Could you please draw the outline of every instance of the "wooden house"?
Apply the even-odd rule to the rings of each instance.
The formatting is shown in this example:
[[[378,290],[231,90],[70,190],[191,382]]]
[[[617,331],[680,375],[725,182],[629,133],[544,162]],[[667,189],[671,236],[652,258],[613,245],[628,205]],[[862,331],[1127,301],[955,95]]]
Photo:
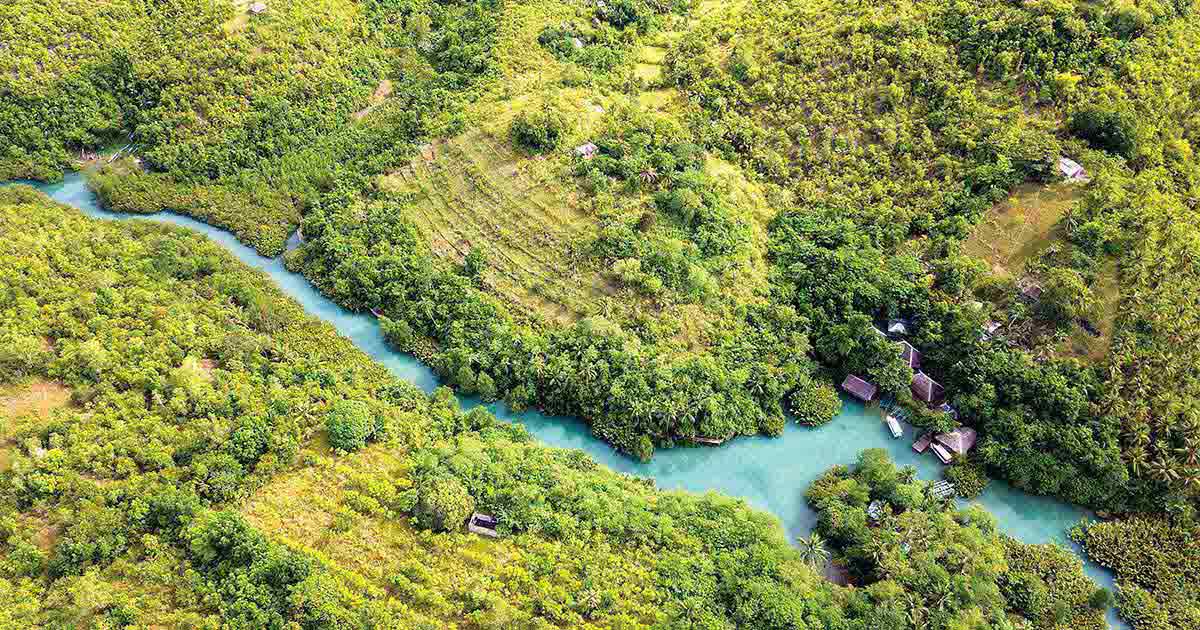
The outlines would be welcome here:
[[[468,521],[467,529],[471,532],[480,535],[493,538],[497,538],[499,535],[497,531],[498,521],[494,516],[475,512]]]
[[[910,321],[902,319],[892,319],[888,321],[887,328],[887,334],[894,336],[904,336],[908,335],[912,325]]]
[[[1067,181],[1076,182],[1084,182],[1088,180],[1088,175],[1085,169],[1078,163],[1071,159],[1064,156],[1059,158],[1058,163],[1058,169],[1060,173]]]
[[[960,427],[955,430],[937,435],[935,441],[946,448],[950,452],[957,455],[966,455],[975,445],[977,438],[977,434],[976,430],[970,427]]]
[[[900,341],[896,343],[901,347],[901,358],[913,371],[920,370],[922,354],[912,344],[906,341]]]
[[[933,440],[933,433],[926,432],[917,440],[912,445],[913,450],[918,453],[924,453],[930,446]]]
[[[874,399],[878,391],[877,386],[855,375],[848,375],[841,385],[843,390],[864,402],[869,402]]]
[[[931,404],[942,399],[945,393],[944,387],[928,375],[919,371],[914,374],[910,387],[915,398],[927,404]]]
[[[266,4],[262,2],[255,2],[250,4],[248,8],[248,12],[254,15],[258,15],[264,13],[268,8]]]

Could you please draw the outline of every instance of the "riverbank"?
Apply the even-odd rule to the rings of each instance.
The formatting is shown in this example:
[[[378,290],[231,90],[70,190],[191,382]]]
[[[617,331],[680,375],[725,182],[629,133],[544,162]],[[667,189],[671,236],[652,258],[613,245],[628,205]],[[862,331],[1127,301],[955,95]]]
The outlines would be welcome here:
[[[718,448],[682,448],[660,451],[652,461],[645,464],[620,455],[592,435],[581,421],[530,412],[515,414],[500,404],[488,406],[499,418],[524,425],[539,440],[553,446],[583,450],[597,461],[619,472],[652,478],[663,488],[676,488],[697,492],[715,491],[745,499],[753,506],[770,511],[780,519],[791,538],[811,531],[815,516],[802,499],[805,488],[832,464],[851,464],[864,448],[884,448],[899,465],[913,465],[923,479],[937,478],[941,467],[932,457],[911,452],[912,428],[906,427],[903,439],[892,439],[876,413],[848,400],[841,415],[828,425],[810,430],[790,422],[780,438],[741,438]],[[414,358],[394,352],[387,346],[373,316],[350,313],[319,294],[304,278],[285,269],[281,260],[261,257],[229,233],[186,217],[164,213],[148,216],[119,215],[103,210],[81,174],[70,174],[60,183],[35,185],[54,199],[98,218],[152,220],[199,230],[245,263],[266,273],[286,293],[313,315],[327,321],[354,344],[398,376],[429,392],[439,385],[434,373]],[[1085,510],[1049,498],[1027,495],[996,481],[976,501],[995,516],[1002,532],[1026,543],[1057,543],[1077,551],[1065,530],[1089,515]],[[1102,586],[1112,588],[1112,576],[1094,564],[1084,564],[1088,575]],[[479,406],[479,400],[462,399],[465,407]],[[1110,625],[1124,627],[1110,610]]]

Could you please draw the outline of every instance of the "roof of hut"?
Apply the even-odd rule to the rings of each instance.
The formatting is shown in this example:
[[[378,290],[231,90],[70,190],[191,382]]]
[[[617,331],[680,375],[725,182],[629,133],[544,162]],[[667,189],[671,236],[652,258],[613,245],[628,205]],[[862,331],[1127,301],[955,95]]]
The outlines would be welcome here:
[[[976,430],[970,427],[960,427],[948,433],[939,434],[936,439],[939,443],[944,445],[954,453],[965,454],[971,450],[975,444],[977,439],[977,434]]]
[[[901,349],[901,357],[912,370],[920,370],[922,355],[920,351],[916,349],[913,345],[906,341],[899,341],[898,344]]]
[[[914,374],[910,387],[914,395],[920,400],[926,403],[930,403],[939,400],[943,397],[945,392],[944,387],[928,375],[919,371]]]
[[[855,375],[848,375],[842,384],[844,390],[865,402],[872,400],[878,391],[877,386]]]
[[[260,14],[266,11],[268,7],[264,2],[256,2],[248,6],[250,13],[255,14]]]
[[[598,151],[598,147],[593,143],[589,142],[579,146],[575,150],[576,155],[584,157],[589,157],[593,155]]]
[[[909,329],[912,325],[910,321],[901,319],[892,319],[888,321],[887,330],[888,333],[894,335],[906,335],[909,333]]]

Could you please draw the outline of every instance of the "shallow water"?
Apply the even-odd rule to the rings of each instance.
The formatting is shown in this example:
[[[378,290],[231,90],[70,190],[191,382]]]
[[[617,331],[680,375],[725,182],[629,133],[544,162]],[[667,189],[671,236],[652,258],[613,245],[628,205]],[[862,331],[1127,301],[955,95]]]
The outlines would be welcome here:
[[[906,425],[904,438],[892,439],[877,411],[847,399],[842,413],[832,422],[815,430],[790,423],[780,438],[739,438],[718,448],[680,448],[659,450],[649,464],[620,455],[591,435],[587,427],[576,419],[547,416],[537,412],[512,413],[500,403],[486,406],[499,418],[522,424],[544,444],[584,450],[597,461],[617,471],[655,479],[659,487],[702,492],[713,490],[740,498],[779,517],[790,537],[808,534],[815,522],[815,514],[806,506],[802,495],[807,486],[833,464],[852,464],[863,448],[884,448],[899,465],[913,465],[923,479],[938,479],[941,465],[930,452],[920,456],[910,449],[914,430]],[[91,217],[128,220],[151,220],[195,229],[226,248],[240,260],[266,273],[309,313],[330,323],[343,335],[398,376],[429,392],[439,385],[432,371],[411,356],[388,349],[374,317],[351,313],[319,294],[303,277],[285,270],[281,259],[266,259],[225,231],[184,216],[167,213],[146,216],[117,214],[102,209],[81,174],[73,173],[56,185],[27,182],[62,203],[75,206]],[[994,515],[1002,532],[1027,543],[1055,542],[1079,551],[1066,535],[1067,529],[1090,515],[1086,510],[1054,499],[1027,494],[995,481],[976,501]],[[1087,574],[1103,587],[1113,588],[1113,575],[1098,566],[1084,562]],[[1109,621],[1114,628],[1128,628],[1110,610]],[[478,406],[480,401],[463,397],[464,407]]]

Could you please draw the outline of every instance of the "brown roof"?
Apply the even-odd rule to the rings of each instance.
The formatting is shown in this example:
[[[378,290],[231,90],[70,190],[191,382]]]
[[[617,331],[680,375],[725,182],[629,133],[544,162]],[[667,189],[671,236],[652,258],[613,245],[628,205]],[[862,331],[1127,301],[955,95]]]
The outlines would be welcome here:
[[[920,370],[922,353],[906,341],[901,341],[897,343],[901,349],[901,357],[911,369]]]
[[[975,445],[977,437],[977,433],[975,429],[968,427],[960,427],[948,433],[939,434],[936,438],[937,441],[945,446],[954,453],[965,454]]]
[[[876,386],[855,375],[848,375],[842,384],[842,388],[847,392],[865,402],[868,402],[874,398],[878,390]]]
[[[931,403],[941,399],[944,395],[944,387],[929,376],[923,372],[916,372],[911,383],[910,387],[915,397],[920,400],[926,403]]]

